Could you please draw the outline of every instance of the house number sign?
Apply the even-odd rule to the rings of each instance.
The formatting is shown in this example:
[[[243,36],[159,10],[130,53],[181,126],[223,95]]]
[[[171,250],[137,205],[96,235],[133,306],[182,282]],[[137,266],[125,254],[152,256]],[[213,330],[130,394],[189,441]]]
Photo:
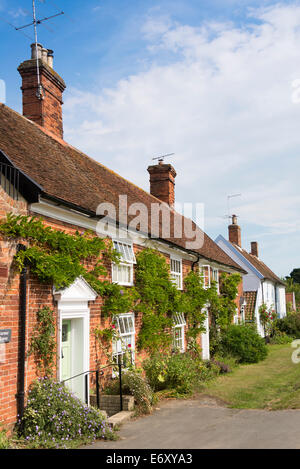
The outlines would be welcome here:
[[[11,329],[0,329],[0,344],[2,344],[9,343],[11,340]]]

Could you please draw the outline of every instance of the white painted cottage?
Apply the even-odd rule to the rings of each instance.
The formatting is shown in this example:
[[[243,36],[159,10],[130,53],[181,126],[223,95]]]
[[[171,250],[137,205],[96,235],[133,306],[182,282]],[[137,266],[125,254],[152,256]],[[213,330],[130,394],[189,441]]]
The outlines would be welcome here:
[[[232,259],[248,273],[243,275],[243,312],[245,320],[256,320],[258,331],[262,337],[264,335],[264,331],[259,319],[259,308],[264,302],[268,308],[273,307],[278,317],[282,317],[286,315],[286,306],[285,283],[265,265],[259,256],[258,249],[258,242],[251,242],[251,251],[249,252],[242,248],[241,241],[241,229],[237,222],[237,218],[235,214],[232,217],[232,224],[228,226],[229,236],[229,240],[227,240],[220,234],[215,241]]]

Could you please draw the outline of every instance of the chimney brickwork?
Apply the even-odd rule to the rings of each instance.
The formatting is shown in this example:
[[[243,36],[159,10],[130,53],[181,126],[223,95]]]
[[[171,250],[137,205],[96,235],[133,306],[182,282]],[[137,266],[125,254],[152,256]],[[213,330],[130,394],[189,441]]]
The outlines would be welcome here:
[[[148,166],[148,171],[150,175],[150,193],[154,196],[167,204],[171,207],[174,207],[175,199],[175,184],[176,172],[172,165],[168,164],[164,164],[161,160],[158,165]]]
[[[257,257],[258,259],[258,243],[256,242],[251,242],[251,254]]]
[[[24,62],[19,66],[18,70],[22,78],[23,111],[23,115],[58,137],[63,138],[63,126],[62,107],[63,103],[62,96],[66,86],[63,80],[53,69],[53,51],[45,49],[39,44],[37,51],[34,43],[32,46],[32,54],[31,59]],[[38,56],[41,90],[41,96],[39,96],[38,89],[37,66],[36,51]]]
[[[241,229],[239,225],[237,223],[237,217],[238,216],[234,215],[232,217],[232,224],[228,226],[229,236],[229,241],[234,244],[235,244],[240,247],[241,247]]]

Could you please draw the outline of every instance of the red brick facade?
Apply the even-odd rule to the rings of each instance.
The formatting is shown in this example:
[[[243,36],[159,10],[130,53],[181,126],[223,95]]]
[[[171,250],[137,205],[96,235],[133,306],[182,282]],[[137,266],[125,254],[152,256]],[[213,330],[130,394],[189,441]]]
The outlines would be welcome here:
[[[7,241],[1,238],[0,243],[0,293],[1,297],[0,316],[0,329],[11,329],[11,342],[2,345],[2,361],[0,371],[0,408],[1,420],[7,425],[12,425],[16,422],[17,408],[16,396],[18,389],[18,364],[20,315],[19,317],[20,301],[20,276],[13,266],[13,258],[16,252],[17,241]],[[30,342],[36,323],[36,313],[41,307],[48,306],[56,313],[57,329],[56,337],[59,344],[59,321],[57,303],[54,299],[52,285],[40,284],[38,280],[29,273],[28,276],[27,297],[26,340],[26,352],[28,352]],[[99,327],[104,328],[109,326],[111,320],[101,315],[102,299],[99,295],[95,301],[89,303],[90,313],[90,358],[89,369],[93,370],[107,364],[107,358],[99,346],[93,331]],[[25,371],[25,385],[26,389],[37,376],[37,371],[33,356],[28,356],[26,360]],[[44,218],[46,224],[54,228],[73,233],[77,230],[82,230],[82,228],[51,219]],[[15,202],[10,204],[1,188],[0,193],[2,197],[2,207],[6,204],[6,210],[16,209]],[[136,342],[142,323],[142,318],[141,314],[135,314]],[[183,277],[192,269],[192,262],[183,259],[182,263]],[[136,362],[138,366],[146,356],[146,352],[138,352],[136,356]],[[20,213],[26,213],[24,202],[19,202]],[[108,277],[111,281],[111,267],[107,265]],[[106,369],[106,377],[111,377],[111,369]],[[135,254],[142,248],[134,245]],[[59,360],[59,350],[57,350],[57,360]],[[169,255],[165,255],[169,263]],[[91,382],[92,386],[94,379],[92,376]],[[58,379],[58,366],[56,373]]]

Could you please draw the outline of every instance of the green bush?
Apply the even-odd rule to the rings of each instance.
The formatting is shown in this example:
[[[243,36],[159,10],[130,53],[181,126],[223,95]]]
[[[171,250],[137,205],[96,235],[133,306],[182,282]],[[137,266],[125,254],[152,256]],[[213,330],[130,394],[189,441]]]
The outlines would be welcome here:
[[[290,314],[289,314],[283,318],[279,319],[276,320],[276,326],[278,330],[294,338],[295,339],[300,339],[300,313],[292,313]]]
[[[267,347],[263,338],[259,336],[253,328],[243,325],[230,325],[222,335],[221,346],[224,353],[236,357],[239,363],[256,363],[266,358],[268,351]]]
[[[190,394],[198,384],[218,374],[218,367],[215,366],[209,363],[205,363],[200,357],[196,357],[188,352],[184,353],[178,353],[180,352],[169,355],[158,352],[142,363],[148,380],[154,391],[160,391],[166,389],[172,389],[176,390],[178,394]]]
[[[147,379],[151,387],[155,392],[161,390],[166,389],[167,377],[168,355],[158,352],[157,352],[143,362],[143,368],[146,374]]]
[[[146,379],[144,379],[140,372],[134,370],[130,371],[126,371],[122,373],[122,391],[124,395],[130,395],[134,396],[135,402],[140,413],[150,413],[152,409],[155,399],[154,393],[151,387],[148,383]],[[119,395],[119,379],[117,378],[105,390],[106,394]]]
[[[20,424],[22,435],[30,446],[35,447],[55,448],[60,447],[68,448],[74,446],[74,442],[87,442],[102,438],[108,439],[113,438],[113,434],[103,414],[95,408],[86,406],[65,387],[61,384],[47,378],[43,378],[34,382],[29,390],[28,395],[27,405],[25,409],[23,418]]]

